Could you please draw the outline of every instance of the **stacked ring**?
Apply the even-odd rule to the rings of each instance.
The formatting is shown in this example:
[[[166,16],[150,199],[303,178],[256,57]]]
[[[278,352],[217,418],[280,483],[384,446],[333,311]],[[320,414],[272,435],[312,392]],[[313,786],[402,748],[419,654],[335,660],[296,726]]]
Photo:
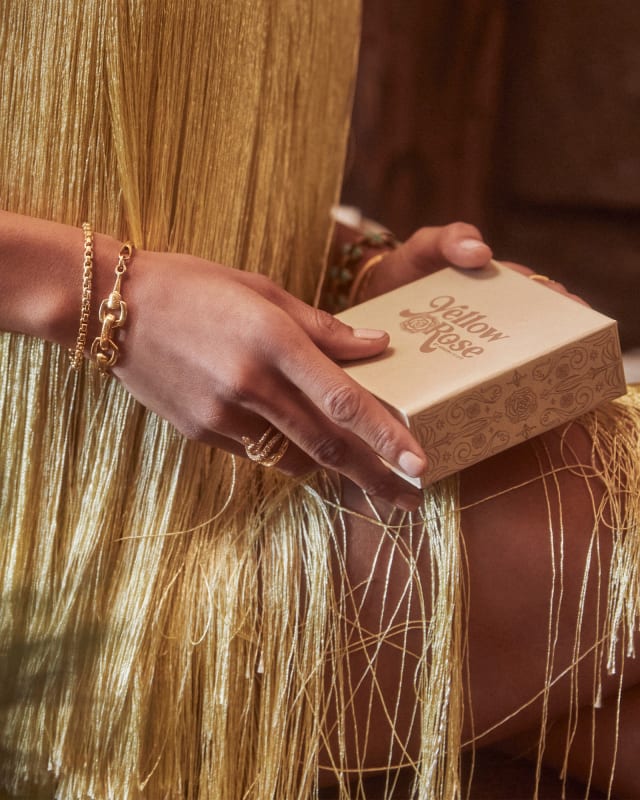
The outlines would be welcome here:
[[[257,441],[242,435],[241,440],[249,459],[266,467],[270,467],[274,466],[282,459],[289,445],[289,440],[280,432],[276,430],[273,426],[269,426],[262,436]]]

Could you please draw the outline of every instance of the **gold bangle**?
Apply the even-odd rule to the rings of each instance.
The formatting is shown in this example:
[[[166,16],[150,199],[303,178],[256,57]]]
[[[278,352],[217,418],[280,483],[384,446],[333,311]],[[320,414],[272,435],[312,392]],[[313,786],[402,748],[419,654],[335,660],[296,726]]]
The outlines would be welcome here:
[[[78,372],[82,363],[87,336],[91,302],[93,261],[93,232],[89,222],[83,222],[82,227],[84,238],[82,294],[80,322],[75,347],[68,350],[71,368]]]
[[[101,334],[93,340],[91,354],[95,359],[98,369],[103,375],[107,375],[111,369],[117,362],[120,356],[120,350],[114,339],[114,329],[124,326],[127,316],[127,306],[121,295],[121,280],[127,270],[129,262],[133,255],[134,247],[132,243],[128,241],[121,246],[115,270],[116,279],[113,289],[108,298],[103,300],[99,309],[99,320],[102,325]]]
[[[354,305],[359,292],[365,287],[367,280],[373,268],[383,260],[387,256],[389,251],[381,253],[377,253],[367,260],[358,272],[351,287],[348,298],[348,307]]]

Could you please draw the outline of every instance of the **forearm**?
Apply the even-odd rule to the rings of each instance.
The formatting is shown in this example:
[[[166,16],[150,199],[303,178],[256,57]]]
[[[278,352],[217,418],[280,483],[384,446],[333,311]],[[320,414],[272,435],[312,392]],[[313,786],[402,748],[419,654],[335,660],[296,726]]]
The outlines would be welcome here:
[[[263,277],[184,254],[151,252],[137,249],[124,287],[129,313],[116,338],[121,351],[112,373],[137,401],[169,421],[186,436],[240,455],[272,428],[291,441],[281,467],[300,476],[319,466],[339,471],[370,493],[411,511],[422,501],[422,494],[385,465],[389,463],[412,478],[422,473],[427,465],[423,452],[407,428],[345,373],[337,362],[382,354],[390,339],[383,331],[352,328],[317,312]],[[0,327],[44,338],[72,348],[76,343],[81,308],[84,237],[81,229],[5,214],[0,215]],[[96,234],[94,247],[93,307],[87,345],[99,334],[97,308],[112,290],[121,242]]]
[[[74,345],[78,330],[82,293],[83,233],[79,228],[0,211],[0,330],[22,333],[51,341],[70,348]],[[119,244],[109,237],[96,234],[94,238],[93,285],[94,300],[108,292],[108,277],[100,265],[116,259]],[[92,313],[90,335],[95,335],[97,324]]]

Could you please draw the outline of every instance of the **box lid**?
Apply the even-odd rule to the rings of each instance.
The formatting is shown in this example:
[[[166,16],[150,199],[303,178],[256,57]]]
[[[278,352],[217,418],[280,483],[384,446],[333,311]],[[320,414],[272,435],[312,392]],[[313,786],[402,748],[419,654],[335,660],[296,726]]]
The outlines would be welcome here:
[[[342,312],[338,317],[354,327],[380,328],[389,332],[391,340],[389,349],[379,357],[345,364],[345,371],[379,398],[409,416],[478,384],[616,324],[613,320],[497,262],[479,270],[447,268]]]

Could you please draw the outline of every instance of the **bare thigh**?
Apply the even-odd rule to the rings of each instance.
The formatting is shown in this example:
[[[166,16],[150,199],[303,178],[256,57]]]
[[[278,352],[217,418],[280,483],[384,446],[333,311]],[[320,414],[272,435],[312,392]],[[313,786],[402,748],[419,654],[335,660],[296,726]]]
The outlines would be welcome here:
[[[612,548],[610,532],[603,526],[594,538],[594,510],[604,495],[600,480],[578,475],[571,465],[589,462],[591,443],[583,428],[574,424],[563,440],[553,432],[472,467],[461,475],[462,536],[466,557],[465,612],[468,617],[468,673],[464,684],[469,697],[462,740],[477,738],[481,746],[539,726],[544,703],[549,720],[565,715],[571,703],[584,706],[593,700],[594,672],[593,644],[597,641],[604,611]],[[355,769],[385,768],[390,763],[406,763],[418,754],[420,733],[416,715],[415,682],[425,629],[420,622],[430,615],[431,562],[419,526],[405,525],[396,542],[378,527],[352,516],[342,545],[338,549],[339,573],[350,589],[346,623],[356,644],[346,659],[353,700],[342,728],[342,743],[337,743],[335,719],[329,720],[329,751],[322,759],[330,762],[339,746],[348,754],[348,764]],[[355,487],[344,486],[345,503],[365,515],[371,511]],[[623,679],[628,687],[640,681],[640,660],[627,660]],[[575,659],[577,622],[581,607],[583,616],[578,644],[580,666],[577,672],[568,669]],[[604,696],[618,689],[618,678],[602,675]],[[412,547],[417,549],[417,568],[412,571],[407,559]],[[555,681],[546,698],[541,693],[550,676]],[[589,560],[588,581],[584,582],[585,566]],[[553,661],[548,660],[552,641]]]

